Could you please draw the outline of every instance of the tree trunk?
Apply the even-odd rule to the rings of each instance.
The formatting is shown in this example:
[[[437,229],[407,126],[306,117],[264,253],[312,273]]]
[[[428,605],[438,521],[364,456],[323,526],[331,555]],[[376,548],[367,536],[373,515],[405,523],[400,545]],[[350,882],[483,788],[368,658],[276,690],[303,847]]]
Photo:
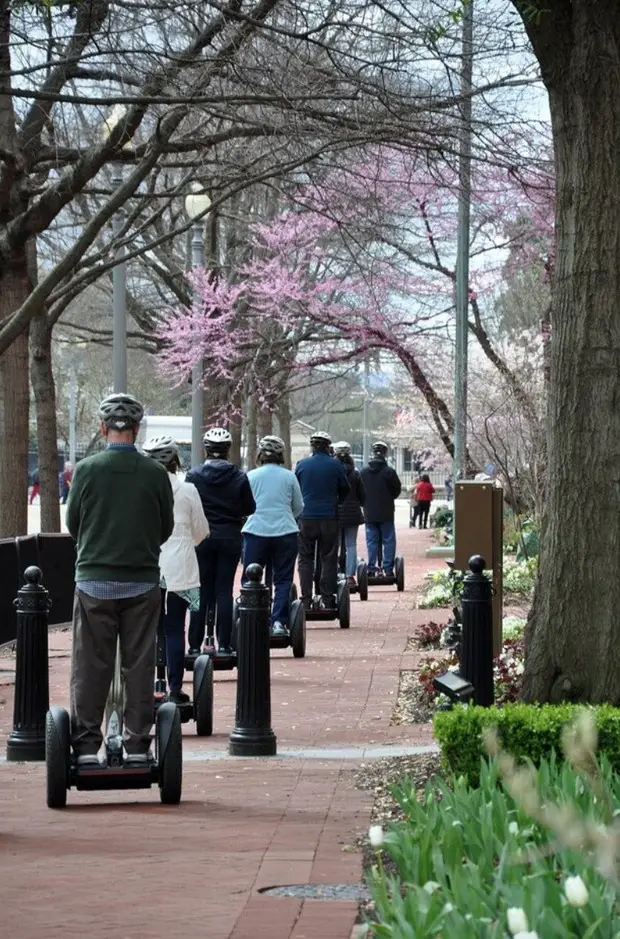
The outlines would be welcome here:
[[[268,408],[262,408],[258,413],[258,435],[259,439],[264,436],[273,434],[273,412]]]
[[[29,391],[28,332],[23,332],[0,358],[0,376],[2,411],[0,427],[3,450],[3,457],[0,463],[0,537],[13,537],[27,533],[28,527],[28,461],[29,439]],[[29,292],[26,260],[24,252],[20,257],[12,259],[12,263],[0,274],[0,321],[4,320],[24,302]]]
[[[61,528],[58,475],[56,404],[56,396],[54,378],[52,368],[52,330],[48,327],[45,312],[32,319],[30,339],[31,363],[31,379],[34,393],[36,409],[38,461],[41,490],[41,532],[60,532]]]
[[[291,416],[289,395],[287,391],[283,391],[278,401],[277,420],[279,435],[285,444],[285,459],[286,465],[290,468],[292,464],[291,461]]]
[[[247,400],[247,465],[248,469],[254,468],[256,464],[257,438],[257,421],[258,417],[256,403],[253,395],[249,393]]]
[[[575,0],[571,5],[553,0],[536,25],[528,25],[549,92],[554,137],[557,187],[557,264],[553,294],[547,485],[539,579],[526,637],[527,647],[523,692],[525,700],[604,702],[620,705],[620,645],[617,632],[620,547],[620,168],[619,23],[616,4],[608,0]]]
[[[240,396],[236,394],[231,403],[232,412],[229,417],[229,428],[232,438],[232,444],[230,452],[230,459],[233,464],[240,466],[242,462],[241,457],[242,421],[241,412],[241,403]]]

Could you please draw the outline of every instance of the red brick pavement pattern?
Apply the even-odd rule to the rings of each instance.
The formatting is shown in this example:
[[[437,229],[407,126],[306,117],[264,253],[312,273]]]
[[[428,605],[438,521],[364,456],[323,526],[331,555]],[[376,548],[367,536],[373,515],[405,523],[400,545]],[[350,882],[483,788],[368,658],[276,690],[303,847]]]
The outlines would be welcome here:
[[[58,813],[45,808],[44,769],[41,765],[0,764],[0,920],[2,935],[31,939],[70,937],[125,939],[203,939],[349,939],[358,912],[355,902],[286,899],[258,893],[268,886],[314,883],[358,883],[361,878],[361,853],[352,847],[368,826],[372,800],[353,786],[354,760],[278,759],[185,761],[183,803],[178,807],[161,807],[156,790],[139,793],[69,793],[68,809]],[[350,631],[319,623],[309,625],[307,659],[294,661],[289,649],[272,655],[272,720],[280,752],[287,749],[430,743],[430,728],[390,727],[400,669],[414,667],[419,657],[403,650],[413,625],[429,617],[412,606],[424,572],[442,563],[423,558],[429,535],[401,529],[398,542],[406,560],[407,590],[399,595],[394,588],[372,588],[367,604],[354,597]],[[194,737],[192,723],[184,727],[187,755],[225,749],[234,718],[235,673],[216,674],[215,735],[208,740]],[[70,633],[50,634],[50,692],[53,703],[67,704]],[[11,674],[0,671],[0,747],[4,748],[12,713]],[[11,669],[11,658],[0,659],[0,669]]]

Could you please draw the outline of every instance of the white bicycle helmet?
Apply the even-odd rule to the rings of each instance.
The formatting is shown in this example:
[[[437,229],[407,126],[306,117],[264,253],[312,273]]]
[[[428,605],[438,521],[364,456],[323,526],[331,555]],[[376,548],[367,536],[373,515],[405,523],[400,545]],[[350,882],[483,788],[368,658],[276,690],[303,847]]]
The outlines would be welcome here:
[[[160,435],[150,439],[143,445],[143,451],[145,455],[167,466],[176,458],[178,462],[179,454],[178,445],[170,435]]]
[[[99,404],[98,415],[108,428],[118,430],[127,430],[140,424],[144,415],[144,409],[140,402],[132,395],[125,393],[116,393],[108,396]]]
[[[214,445],[219,446],[232,444],[232,437],[229,431],[224,428],[214,427],[206,431],[203,437],[203,442],[205,446]]]
[[[376,441],[372,446],[372,452],[379,455],[385,456],[388,452],[388,445],[382,441]]]
[[[260,452],[269,453],[277,455],[282,455],[285,451],[285,444],[282,439],[274,435],[268,435],[259,440],[258,448]]]
[[[348,442],[344,441],[340,441],[333,444],[335,454],[338,456],[341,455],[351,455],[351,446]]]
[[[331,445],[332,441],[330,435],[327,433],[322,431],[318,431],[313,433],[310,437],[310,442],[311,446],[317,446],[326,449]]]

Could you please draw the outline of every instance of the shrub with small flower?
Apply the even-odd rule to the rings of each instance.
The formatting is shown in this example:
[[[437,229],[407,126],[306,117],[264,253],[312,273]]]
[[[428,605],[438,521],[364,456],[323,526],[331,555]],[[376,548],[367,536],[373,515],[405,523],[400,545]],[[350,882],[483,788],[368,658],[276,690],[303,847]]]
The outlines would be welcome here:
[[[523,678],[524,664],[524,639],[507,639],[503,641],[502,651],[494,660],[494,699],[496,706],[519,700],[520,692]]]
[[[438,646],[445,626],[430,620],[429,622],[421,624],[415,627],[415,637],[420,647],[424,648]]]
[[[617,876],[620,862],[620,778],[605,759],[595,760],[596,729],[587,711],[563,740],[567,763],[553,755],[536,769],[519,766],[489,738],[489,748],[495,759],[481,764],[480,786],[470,787],[463,777],[449,784],[435,777],[421,794],[406,779],[394,793],[405,819],[386,830],[374,825],[368,836],[378,858],[369,875],[375,910],[374,921],[366,923],[366,936],[389,939],[570,939],[617,939],[620,934],[620,889]],[[390,857],[397,874],[391,877],[383,869],[383,853]]]
[[[438,692],[433,683],[433,679],[449,670],[455,670],[458,666],[458,657],[453,653],[449,653],[426,661],[422,663],[419,670],[418,677],[423,693],[425,703],[429,704],[435,702],[438,696]]]

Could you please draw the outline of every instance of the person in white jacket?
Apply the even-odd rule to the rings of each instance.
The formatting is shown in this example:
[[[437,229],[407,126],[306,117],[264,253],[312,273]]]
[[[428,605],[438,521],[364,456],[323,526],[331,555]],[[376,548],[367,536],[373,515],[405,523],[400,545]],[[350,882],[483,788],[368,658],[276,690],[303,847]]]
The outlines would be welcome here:
[[[184,668],[186,613],[198,610],[200,599],[200,581],[199,568],[195,548],[209,536],[209,525],[204,513],[198,490],[192,484],[183,481],[176,475],[180,467],[178,446],[171,436],[157,436],[144,443],[143,450],[145,455],[161,463],[171,475],[170,480],[174,498],[174,528],[171,536],[162,546],[160,556],[161,588],[165,592],[162,605],[169,692],[168,699],[178,704],[189,702],[189,696],[182,691]]]

